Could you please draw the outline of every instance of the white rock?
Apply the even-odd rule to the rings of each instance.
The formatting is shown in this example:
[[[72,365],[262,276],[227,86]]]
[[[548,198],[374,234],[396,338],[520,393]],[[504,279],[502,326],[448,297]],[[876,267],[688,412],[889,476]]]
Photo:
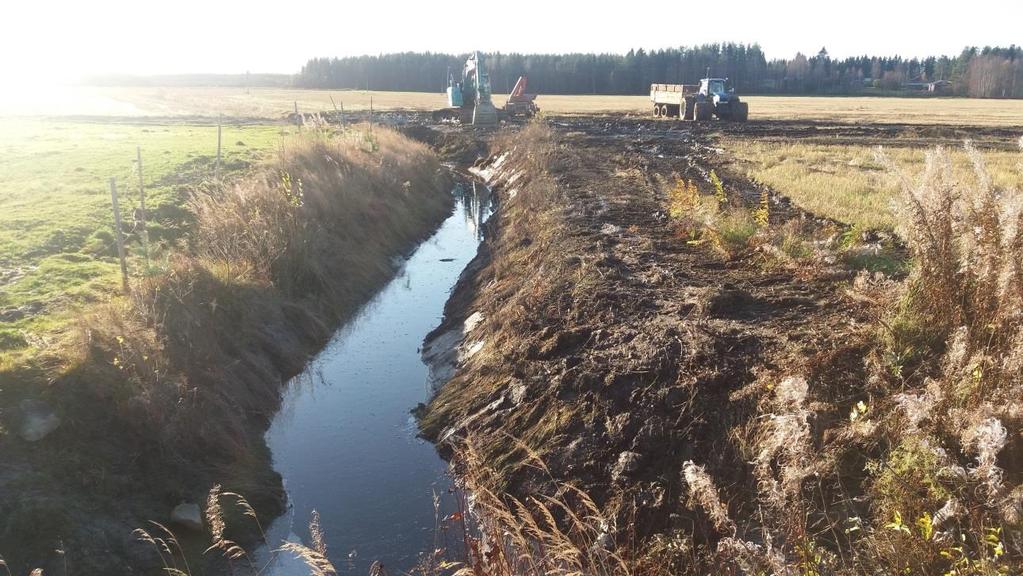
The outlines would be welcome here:
[[[37,442],[56,430],[61,425],[61,420],[54,411],[46,403],[39,400],[29,399],[22,401],[19,406],[22,414],[22,420],[19,432],[21,437],[28,442]]]
[[[483,349],[485,342],[484,340],[480,340],[475,342],[468,346],[460,356],[460,360],[464,360],[470,358]]]
[[[192,530],[199,531],[203,530],[203,523],[202,514],[199,506],[196,503],[182,502],[175,507],[171,513],[171,522]]]
[[[628,451],[621,452],[618,459],[612,469],[612,481],[618,481],[621,477],[631,475],[639,470],[642,457],[639,453]]]
[[[463,334],[467,334],[473,330],[484,318],[483,313],[476,311],[467,317],[463,323]]]

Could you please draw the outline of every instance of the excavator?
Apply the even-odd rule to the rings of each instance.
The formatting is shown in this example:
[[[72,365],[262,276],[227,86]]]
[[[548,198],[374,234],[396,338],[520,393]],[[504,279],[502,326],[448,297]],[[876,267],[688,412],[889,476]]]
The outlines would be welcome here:
[[[485,126],[497,124],[498,118],[497,110],[492,101],[489,75],[485,72],[483,55],[477,51],[470,55],[465,64],[461,79],[456,79],[450,71],[447,92],[449,107],[459,109],[463,112],[463,122],[471,111],[470,121],[472,125]]]
[[[486,71],[483,53],[476,51],[469,56],[464,66],[461,77],[456,77],[449,69],[447,95],[449,108],[434,113],[434,119],[456,118],[463,122],[478,126],[495,126],[499,119],[499,111],[493,103],[489,75]],[[505,107],[501,112],[510,117],[521,115],[530,116],[536,114],[535,94],[526,94],[527,78],[523,76],[518,79]]]

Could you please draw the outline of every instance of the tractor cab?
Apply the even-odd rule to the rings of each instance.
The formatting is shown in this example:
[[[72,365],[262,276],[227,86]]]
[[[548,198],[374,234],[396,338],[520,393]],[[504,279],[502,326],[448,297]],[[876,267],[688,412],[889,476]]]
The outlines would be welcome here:
[[[703,78],[701,81],[699,93],[703,96],[712,99],[715,104],[726,103],[730,103],[734,95],[734,89],[727,88],[728,78]]]

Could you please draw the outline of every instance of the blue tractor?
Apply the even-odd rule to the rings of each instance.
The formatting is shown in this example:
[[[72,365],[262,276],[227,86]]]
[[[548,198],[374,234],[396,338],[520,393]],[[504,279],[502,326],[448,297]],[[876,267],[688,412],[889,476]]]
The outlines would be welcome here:
[[[703,102],[710,102],[713,107],[702,107],[697,104],[694,109],[697,121],[709,119],[712,114],[720,119],[727,120],[744,121],[748,120],[748,103],[740,101],[739,97],[735,94],[734,89],[726,89],[727,79],[717,78],[705,78],[701,80],[698,98],[698,103],[701,98]]]
[[[651,84],[651,99],[653,103],[653,114],[655,118],[675,118],[700,121],[709,120],[715,116],[720,119],[744,122],[748,119],[748,103],[740,101],[734,90],[727,87],[727,78],[702,78],[699,86],[682,84]]]

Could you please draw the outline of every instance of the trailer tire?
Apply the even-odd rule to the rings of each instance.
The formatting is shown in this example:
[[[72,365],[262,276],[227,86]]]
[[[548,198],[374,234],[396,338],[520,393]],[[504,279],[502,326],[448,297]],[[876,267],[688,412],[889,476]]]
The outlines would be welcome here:
[[[662,105],[661,106],[661,117],[664,118],[669,118],[670,116],[669,109],[668,105],[664,104]]]
[[[660,106],[656,104],[654,104],[653,109],[653,117],[655,118],[659,118],[660,116]]]
[[[694,120],[694,108],[696,103],[696,99],[692,97],[683,98],[681,105],[680,118],[687,120]]]

